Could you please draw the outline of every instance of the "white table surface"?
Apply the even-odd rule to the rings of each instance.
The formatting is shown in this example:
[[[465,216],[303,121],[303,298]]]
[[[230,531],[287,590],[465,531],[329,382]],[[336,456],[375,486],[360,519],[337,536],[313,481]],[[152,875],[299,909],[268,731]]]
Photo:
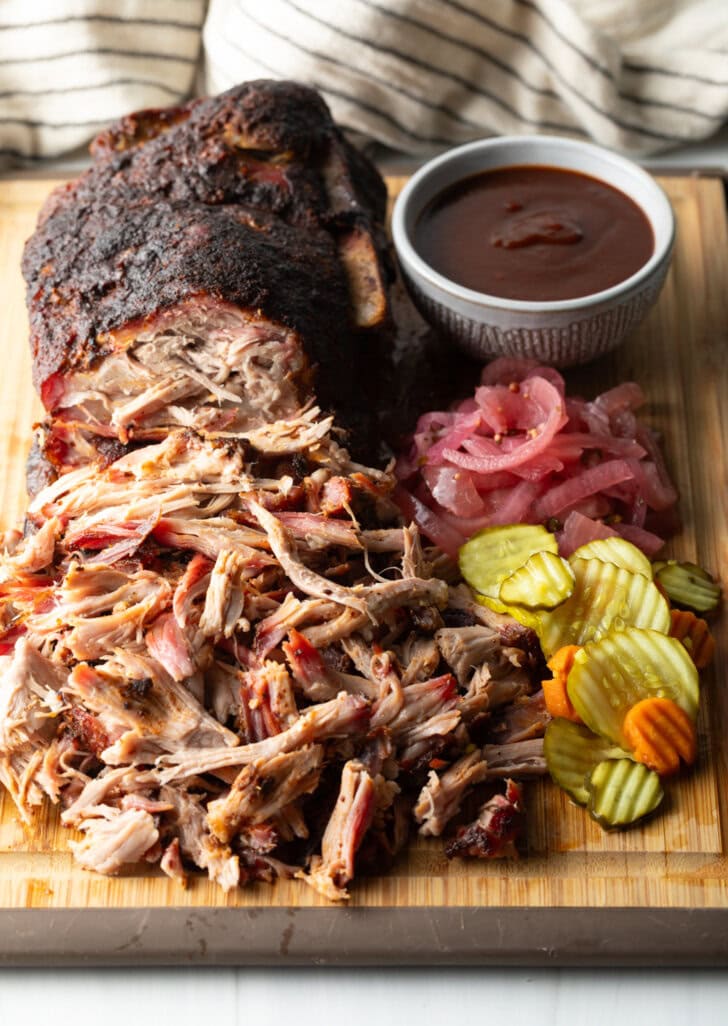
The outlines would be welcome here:
[[[441,1023],[446,1026],[456,1017],[459,1024],[501,1023],[515,1026],[728,1026],[728,972],[720,970],[422,969],[205,969],[187,967],[136,969],[0,969],[0,1026],[36,1026],[44,1015],[55,1026],[79,1026],[86,1018],[102,1026],[130,1026],[136,1020],[173,1026],[205,1026],[210,1019],[227,1026],[374,1026]],[[653,172],[685,168],[728,176],[728,127],[712,142],[647,162]],[[28,177],[77,172],[80,161],[32,172]],[[391,160],[383,163],[390,174],[410,169]],[[5,170],[4,177],[18,174]]]
[[[330,1026],[382,1026],[457,1022],[477,1026],[493,1023],[523,1026],[724,1026],[728,1021],[728,975],[716,970],[685,971],[464,969],[264,970],[187,968],[183,969],[85,970],[17,970],[0,972],[0,1023],[4,1026],[36,1026],[42,1015],[56,1026],[77,1026],[86,1019],[103,1026],[129,1026],[136,1021],[184,1026],[204,1026],[209,1021],[230,1026]]]

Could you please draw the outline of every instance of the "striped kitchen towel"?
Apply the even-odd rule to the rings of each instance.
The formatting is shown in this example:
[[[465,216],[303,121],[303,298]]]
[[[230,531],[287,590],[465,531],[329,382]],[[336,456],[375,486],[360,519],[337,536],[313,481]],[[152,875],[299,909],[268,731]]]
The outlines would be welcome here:
[[[320,88],[338,120],[357,135],[415,155],[490,134],[545,132],[590,138],[627,153],[647,154],[708,137],[728,118],[728,0],[210,0],[38,0],[0,0],[0,162],[61,156],[84,144],[103,126],[131,110],[168,105],[192,95],[199,85],[214,93],[249,78],[274,77],[299,79]],[[204,37],[205,76],[200,75]]]
[[[728,117],[728,0],[212,0],[204,32],[208,91],[219,91],[242,79],[265,76],[297,78],[319,87],[340,123],[405,153],[422,153],[487,135],[544,132],[590,138],[621,151],[643,155],[711,136]]]
[[[132,110],[169,105],[191,93],[200,57],[202,23],[207,5],[203,0],[0,0],[0,158],[5,165],[23,159],[65,155],[88,141],[99,129]]]

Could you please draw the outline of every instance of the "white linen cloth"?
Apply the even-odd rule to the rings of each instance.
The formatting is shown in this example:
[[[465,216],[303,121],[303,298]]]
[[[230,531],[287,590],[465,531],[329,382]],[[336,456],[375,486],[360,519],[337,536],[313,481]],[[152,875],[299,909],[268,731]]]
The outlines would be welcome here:
[[[264,77],[295,78],[320,88],[338,121],[356,133],[407,153],[422,153],[490,134],[543,132],[590,138],[610,147],[640,156],[709,137],[728,119],[728,0],[210,0],[169,0],[0,0],[0,157],[56,157],[86,141],[104,124],[136,108],[167,105],[190,95],[198,84],[215,93],[246,79]],[[205,77],[194,76],[203,32]]]
[[[243,78],[271,75],[299,78],[320,88],[339,121],[400,151],[421,152],[487,135],[542,132],[589,137],[607,146],[637,154],[655,152],[713,134],[728,115],[728,0],[262,0],[212,0],[204,33],[209,91],[218,91]]]
[[[59,157],[86,143],[105,126],[132,110],[172,105],[192,91],[201,50],[201,33],[206,7],[205,0],[0,0],[0,159],[6,166],[23,158]]]

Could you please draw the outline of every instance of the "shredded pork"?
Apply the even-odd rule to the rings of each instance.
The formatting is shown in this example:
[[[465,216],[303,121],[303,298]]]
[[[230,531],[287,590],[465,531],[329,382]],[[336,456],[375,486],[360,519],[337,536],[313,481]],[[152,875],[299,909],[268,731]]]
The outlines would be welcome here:
[[[165,123],[160,135],[127,143],[131,122],[108,148],[102,136],[96,170],[52,200],[26,253],[38,382],[47,411],[33,459],[38,466],[24,534],[8,532],[0,562],[0,778],[26,821],[45,798],[60,805],[78,864],[111,875],[136,862],[152,862],[182,884],[196,866],[227,891],[248,881],[297,876],[330,900],[345,900],[359,867],[382,869],[416,830],[436,837],[451,829],[471,791],[481,802],[504,777],[543,772],[541,741],[545,718],[523,629],[476,606],[451,559],[427,546],[393,501],[394,475],[353,461],[333,417],[317,406],[311,392],[312,366],[319,363],[317,388],[328,406],[347,331],[382,323],[387,307],[380,266],[354,178],[376,193],[378,180],[341,142],[315,95],[290,84],[259,84],[185,110],[190,124]],[[512,852],[521,805],[512,785],[505,796],[490,797],[476,823],[450,843],[465,854]],[[240,146],[207,134],[206,109],[249,120],[237,101],[250,93],[294,112],[277,126],[253,119]],[[197,143],[194,197],[165,147],[186,155]],[[305,131],[282,146],[300,104],[325,135]],[[62,210],[74,217],[88,206],[90,215],[70,238]],[[313,225],[306,203],[323,188],[320,216]],[[309,183],[299,196],[290,186],[298,174]],[[309,156],[327,170],[310,179]],[[98,235],[113,209],[114,233]],[[155,243],[128,249],[128,235]],[[147,167],[146,151],[168,154]],[[352,178],[337,182],[334,167]]]
[[[528,646],[507,621],[482,622],[463,588],[432,573],[439,553],[424,549],[415,526],[401,526],[387,500],[392,481],[351,462],[326,421],[316,422],[304,410],[299,434],[291,418],[225,443],[180,429],[120,456],[92,479],[74,470],[36,494],[29,518],[40,530],[10,545],[2,564],[0,611],[5,649],[0,676],[0,776],[25,817],[46,796],[64,806],[63,823],[84,833],[72,846],[79,864],[102,873],[118,873],[129,863],[155,859],[171,877],[185,882],[190,864],[205,870],[226,890],[248,880],[296,874],[330,900],[346,900],[358,859],[390,861],[415,825],[423,835],[446,836],[470,793],[510,775],[528,777],[542,773],[543,702],[530,674]],[[281,439],[308,438],[297,450],[296,482],[280,470]],[[159,515],[149,518],[151,495]]]

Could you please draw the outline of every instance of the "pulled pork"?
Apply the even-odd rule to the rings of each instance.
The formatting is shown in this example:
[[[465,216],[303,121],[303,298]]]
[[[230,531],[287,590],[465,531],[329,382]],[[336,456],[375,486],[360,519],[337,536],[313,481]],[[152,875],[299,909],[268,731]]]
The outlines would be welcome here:
[[[205,869],[225,890],[249,881],[297,875],[331,901],[347,899],[360,851],[367,864],[392,857],[416,823],[423,835],[451,834],[472,794],[511,774],[527,777],[543,772],[543,706],[530,674],[529,644],[507,624],[485,623],[463,587],[429,575],[439,554],[422,548],[414,526],[402,527],[389,497],[393,482],[386,474],[353,463],[328,424],[298,456],[295,483],[280,460],[278,424],[251,438],[211,438],[183,428],[120,457],[92,475],[73,470],[45,487],[32,500],[27,539],[14,540],[0,567],[1,668],[0,773],[24,817],[46,796],[64,806],[63,822],[84,834],[71,846],[81,866],[114,874],[128,864],[148,859],[184,884],[189,864]],[[512,854],[522,806],[512,790],[489,799],[476,821],[449,841],[449,854]],[[331,510],[333,494],[346,496]]]
[[[543,704],[532,683],[532,638],[474,604],[450,559],[423,545],[415,525],[402,525],[391,473],[354,463],[327,407],[355,394],[361,333],[388,330],[388,258],[383,227],[386,191],[374,168],[345,142],[316,93],[291,83],[259,82],[171,111],[133,115],[95,141],[93,168],[49,199],[25,254],[34,374],[47,414],[31,457],[25,537],[9,532],[0,565],[0,777],[26,822],[45,798],[62,806],[62,823],[80,833],[70,844],[80,865],[107,875],[146,860],[183,884],[194,865],[227,890],[249,881],[298,876],[330,900],[344,900],[357,871],[384,868],[415,829],[436,836],[458,828],[462,804],[505,777],[542,773]],[[466,855],[512,852],[520,803],[509,785],[452,844]]]

